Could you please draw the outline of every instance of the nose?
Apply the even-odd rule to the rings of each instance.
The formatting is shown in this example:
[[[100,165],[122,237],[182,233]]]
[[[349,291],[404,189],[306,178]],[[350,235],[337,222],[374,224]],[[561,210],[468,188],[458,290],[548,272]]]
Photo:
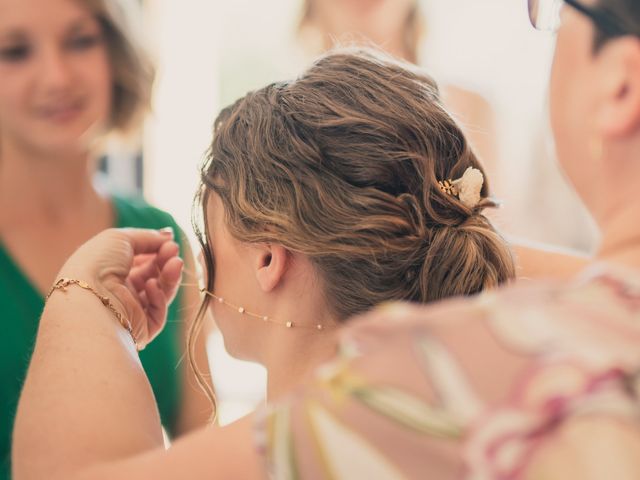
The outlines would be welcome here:
[[[44,50],[41,56],[40,75],[40,80],[45,88],[52,93],[63,91],[71,85],[72,73],[70,62],[65,56],[64,52],[59,48],[53,46]]]

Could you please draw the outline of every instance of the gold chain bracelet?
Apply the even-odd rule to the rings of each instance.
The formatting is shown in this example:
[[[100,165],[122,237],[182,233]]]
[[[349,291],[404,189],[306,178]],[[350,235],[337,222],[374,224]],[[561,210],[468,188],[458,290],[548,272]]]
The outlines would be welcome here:
[[[89,291],[99,298],[103,305],[109,309],[114,314],[118,321],[131,337],[137,350],[139,350],[138,343],[133,333],[130,321],[121,314],[112,303],[109,297],[102,295],[85,282],[76,279],[66,278],[60,278],[51,288],[45,297],[45,301],[48,300],[55,290],[60,290],[64,292],[70,286],[76,285],[81,288]]]

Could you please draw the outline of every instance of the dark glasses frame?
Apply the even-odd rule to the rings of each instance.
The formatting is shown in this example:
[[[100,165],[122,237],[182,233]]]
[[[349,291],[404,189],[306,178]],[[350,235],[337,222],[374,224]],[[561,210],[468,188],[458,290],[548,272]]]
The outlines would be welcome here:
[[[558,0],[560,4],[564,3],[585,16],[591,20],[604,36],[609,37],[615,37],[633,34],[629,29],[624,27],[622,21],[604,8],[596,6],[588,6],[576,0]],[[528,0],[528,10],[531,23],[535,28],[537,22],[533,15],[536,10],[537,5],[536,0]]]
[[[621,25],[621,22],[608,12],[600,8],[587,6],[575,0],[562,0],[568,5],[589,18],[604,34],[611,37],[627,35],[631,33]]]

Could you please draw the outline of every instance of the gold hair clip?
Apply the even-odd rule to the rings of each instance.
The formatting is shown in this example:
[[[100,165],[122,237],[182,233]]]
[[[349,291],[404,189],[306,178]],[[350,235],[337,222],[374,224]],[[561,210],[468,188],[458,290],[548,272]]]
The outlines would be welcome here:
[[[443,181],[438,181],[438,184],[442,192],[443,192],[450,195],[457,195],[457,192],[455,186],[453,185],[451,180],[445,180]]]
[[[457,196],[462,203],[469,208],[474,208],[481,202],[481,193],[484,182],[484,177],[481,171],[472,167],[468,167],[465,171],[462,177],[456,180],[447,180],[438,182],[440,189],[445,193],[450,195]]]

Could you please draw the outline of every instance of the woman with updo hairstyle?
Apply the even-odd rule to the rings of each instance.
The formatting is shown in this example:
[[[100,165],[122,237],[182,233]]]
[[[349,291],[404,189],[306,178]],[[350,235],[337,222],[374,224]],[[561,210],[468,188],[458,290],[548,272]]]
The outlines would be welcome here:
[[[165,449],[154,404],[127,331],[95,297],[77,286],[55,291],[46,304],[16,423],[13,458],[17,480],[38,479],[62,480],[127,478],[244,479],[568,479],[640,479],[640,407],[638,403],[640,273],[637,184],[640,175],[640,6],[636,0],[566,1],[559,18],[556,0],[529,0],[529,15],[535,28],[559,29],[551,86],[551,116],[559,154],[584,188],[595,185],[601,222],[618,225],[615,256],[570,284],[519,285],[471,299],[460,298],[434,305],[390,304],[350,321],[336,336],[341,353],[306,378],[287,398],[222,429],[205,428]],[[243,352],[264,352],[267,361],[299,337],[299,347],[271,378],[309,367],[308,360],[345,311],[358,309],[366,292],[383,288],[391,295],[410,295],[413,279],[400,277],[411,263],[399,254],[403,242],[423,246],[414,265],[437,272],[441,261],[425,262],[429,255],[447,261],[462,250],[443,251],[429,236],[440,230],[465,245],[464,253],[483,247],[496,255],[481,256],[475,276],[459,275],[464,289],[492,286],[491,271],[510,276],[508,253],[478,212],[488,193],[458,131],[439,107],[436,90],[427,78],[370,55],[336,53],[323,59],[296,80],[256,91],[222,114],[202,180],[210,268],[208,283],[215,312],[226,321],[226,336],[246,326]],[[166,305],[178,288],[182,264],[165,231],[112,229],[96,236],[74,253],[59,273],[63,278],[88,279],[126,313],[139,344],[147,344],[162,327]],[[164,294],[147,309],[123,286],[126,281],[161,280]],[[402,257],[386,285],[354,266],[386,265],[391,254]],[[131,270],[135,257],[157,251],[157,273]],[[467,262],[457,262],[465,273],[475,267]],[[329,276],[344,265],[345,277]],[[336,291],[339,280],[347,292]]]
[[[341,329],[353,316],[390,301],[406,300],[421,304],[453,297],[474,295],[508,282],[515,276],[510,250],[482,212],[494,204],[481,166],[455,121],[441,104],[437,86],[429,76],[414,67],[369,50],[345,50],[328,53],[293,81],[272,84],[250,93],[222,111],[214,123],[213,139],[204,163],[193,219],[202,244],[206,274],[203,299],[194,332],[208,311],[213,313],[229,354],[263,364],[267,371],[267,402],[274,405],[337,353]],[[164,313],[180,282],[182,263],[164,231],[110,229],[82,246],[61,270],[46,307],[38,342],[18,413],[14,457],[19,478],[37,478],[47,465],[57,464],[58,478],[170,478],[181,474],[193,478],[260,478],[267,444],[289,425],[267,427],[253,414],[224,428],[205,428],[165,450],[153,401],[133,350],[150,344],[164,324]],[[56,410],[63,419],[73,412],[74,436],[53,461],[42,439],[65,434],[56,418],[42,417],[38,399],[52,396],[66,399]],[[125,328],[78,280],[108,298],[115,311],[126,312]],[[99,450],[123,461],[91,462],[94,443],[78,441],[92,438],[100,431]],[[155,251],[155,269],[131,269],[138,257]],[[42,393],[42,376],[53,373],[58,379]],[[279,438],[282,460],[293,450],[285,438]],[[42,437],[29,427],[37,421],[47,433]],[[93,380],[95,373],[114,382],[102,385]],[[78,392],[73,386],[89,383],[95,386]],[[149,298],[151,308],[142,308],[141,297]],[[51,357],[50,349],[67,353]],[[64,316],[64,329],[55,326]]]
[[[417,69],[368,50],[330,52],[294,81],[273,84],[249,94],[221,112],[215,123],[213,141],[202,171],[202,187],[199,195],[205,224],[200,234],[207,268],[210,305],[231,355],[264,364],[268,372],[268,399],[276,398],[313,366],[333,354],[332,330],[350,317],[387,301],[402,300],[425,303],[459,295],[472,295],[506,282],[515,275],[510,249],[482,212],[493,205],[481,166],[456,122],[443,107],[435,81]],[[475,198],[465,198],[463,190],[475,190]]]

